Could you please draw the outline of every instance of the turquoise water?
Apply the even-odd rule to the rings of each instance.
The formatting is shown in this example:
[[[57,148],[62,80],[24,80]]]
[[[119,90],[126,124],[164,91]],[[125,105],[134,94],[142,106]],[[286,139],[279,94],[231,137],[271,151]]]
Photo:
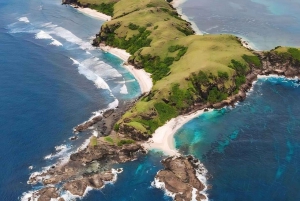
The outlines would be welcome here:
[[[207,181],[212,187],[208,192],[210,200],[300,200],[299,188],[300,174],[299,170],[300,160],[300,139],[299,135],[300,123],[300,110],[299,103],[300,97],[299,80],[287,80],[283,78],[268,78],[258,80],[253,89],[244,102],[240,103],[234,108],[226,108],[206,113],[191,121],[182,127],[175,136],[176,146],[181,151],[186,154],[192,154],[199,158],[204,164],[212,178]]]

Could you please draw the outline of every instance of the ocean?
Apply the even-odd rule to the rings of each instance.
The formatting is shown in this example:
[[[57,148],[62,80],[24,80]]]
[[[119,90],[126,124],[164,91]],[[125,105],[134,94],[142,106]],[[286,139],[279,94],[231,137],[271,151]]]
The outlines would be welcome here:
[[[90,132],[81,133],[77,141],[70,141],[73,127],[88,119],[96,112],[116,105],[117,101],[134,99],[140,95],[139,85],[131,74],[122,67],[122,61],[114,56],[94,48],[89,44],[103,22],[84,15],[69,6],[62,6],[60,1],[33,0],[21,1],[14,0],[8,1],[0,1],[0,102],[1,154],[0,199],[7,201],[20,200],[23,193],[40,188],[40,185],[32,186],[26,183],[31,173],[42,170],[62,159],[66,158],[91,136]],[[226,108],[207,113],[187,123],[175,135],[176,147],[184,153],[192,154],[201,159],[211,176],[207,183],[213,187],[208,192],[210,200],[298,200],[300,196],[297,190],[299,186],[299,143],[300,139],[297,135],[299,124],[298,100],[300,95],[298,81],[281,78],[260,79],[245,101],[232,108]],[[277,45],[300,45],[298,37],[300,27],[299,16],[295,14],[300,10],[298,2],[294,1],[283,7],[284,1],[246,1],[228,2],[217,7],[217,1],[189,0],[181,6],[185,14],[194,20],[200,30],[210,33],[231,33],[243,36],[252,41],[258,48],[267,49]],[[160,190],[150,186],[157,171],[162,168],[160,161],[164,156],[159,152],[153,151],[135,161],[115,166],[124,168],[124,172],[118,175],[118,180],[102,189],[90,191],[82,200],[92,201],[96,200],[119,201],[140,200],[149,201],[172,200]],[[252,20],[263,19],[273,26],[280,26],[280,29],[270,29],[269,38],[263,25],[256,27],[253,23],[234,26],[243,15]],[[233,8],[248,8],[248,12],[241,12],[234,18],[225,17]],[[208,25],[226,27],[226,30],[215,28],[209,29]],[[209,15],[217,21],[207,21]],[[206,14],[205,20],[196,17]],[[264,10],[258,10],[250,5],[255,5]],[[252,38],[248,33],[255,33]]]
[[[299,17],[300,3],[298,0],[291,0],[287,1],[283,0],[229,0],[222,1],[218,0],[186,0],[180,7],[185,15],[191,20],[195,22],[198,27],[203,33],[218,34],[233,34],[241,37],[250,42],[252,47],[258,50],[268,50],[272,49],[276,46],[300,46],[300,41],[299,37],[300,33],[300,15]]]

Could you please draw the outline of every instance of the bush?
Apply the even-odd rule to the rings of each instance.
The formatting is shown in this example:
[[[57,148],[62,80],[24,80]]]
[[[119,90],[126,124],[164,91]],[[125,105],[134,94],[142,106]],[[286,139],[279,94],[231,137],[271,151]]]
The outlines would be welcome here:
[[[213,89],[209,91],[208,100],[208,102],[212,103],[216,103],[221,101],[227,98],[228,96],[229,95],[225,93],[220,91],[220,90],[217,89],[217,87],[214,87]]]
[[[179,84],[175,84],[172,88],[170,97],[169,98],[170,102],[179,110],[181,110],[190,106],[193,102],[193,98],[190,91],[188,90],[183,90],[179,88]]]
[[[262,64],[258,56],[254,56],[244,55],[242,57],[248,64],[252,64],[256,66],[255,67],[261,68],[262,66]]]
[[[238,90],[240,86],[246,82],[246,77],[243,75],[239,76],[238,75],[235,79],[235,83],[237,90]]]
[[[139,29],[139,26],[132,23],[130,23],[128,27],[128,28],[132,30],[136,30]]]
[[[234,69],[238,75],[246,75],[247,71],[248,71],[248,67],[244,64],[243,64],[240,62],[233,59],[232,58],[231,63],[228,67]]]
[[[289,48],[288,51],[294,59],[298,60],[299,62],[300,60],[300,50],[296,48]]]
[[[104,138],[104,140],[112,144],[114,144],[114,140],[110,137],[108,136]]]
[[[227,72],[224,72],[218,71],[218,77],[225,80],[228,80],[229,76]]]
[[[127,144],[131,144],[135,142],[134,140],[130,139],[126,139],[118,141],[117,145],[120,146]]]
[[[116,123],[114,126],[114,131],[118,132],[119,130],[120,125]]]
[[[173,107],[163,102],[158,102],[157,104],[156,102],[154,106],[156,110],[159,115],[159,118],[162,124],[164,124],[164,123],[172,118],[177,116],[177,110]]]
[[[114,12],[114,6],[115,2],[111,3],[104,4],[106,3],[97,4],[93,4],[89,6],[89,7],[98,11],[107,15],[112,16],[113,16]]]

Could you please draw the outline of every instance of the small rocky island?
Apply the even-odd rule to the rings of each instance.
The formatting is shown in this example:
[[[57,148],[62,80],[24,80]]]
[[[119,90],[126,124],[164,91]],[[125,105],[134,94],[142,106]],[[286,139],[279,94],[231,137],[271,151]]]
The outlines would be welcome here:
[[[201,193],[207,187],[202,183],[205,178],[206,170],[199,160],[194,158],[193,156],[180,156],[178,157],[169,157],[163,160],[162,163],[165,169],[158,172],[153,183],[153,186],[165,190],[167,194],[173,197],[175,201],[183,201],[192,200],[196,201],[207,200],[207,196]],[[203,177],[202,181],[201,182],[200,177]]]

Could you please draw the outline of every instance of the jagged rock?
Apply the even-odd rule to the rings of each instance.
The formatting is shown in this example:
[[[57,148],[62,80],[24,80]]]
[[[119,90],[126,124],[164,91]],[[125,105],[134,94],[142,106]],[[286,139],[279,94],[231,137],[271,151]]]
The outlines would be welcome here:
[[[188,201],[192,200],[193,190],[196,189],[196,200],[198,201],[205,200],[207,197],[200,193],[205,187],[197,177],[197,172],[195,171],[200,171],[201,167],[199,161],[191,156],[184,157],[181,156],[177,157],[170,157],[161,161],[165,169],[158,172],[156,176],[156,181],[155,179],[154,185],[159,186],[155,182],[163,182],[166,190],[174,194],[175,196],[175,201]]]
[[[52,197],[53,198],[58,198],[59,196],[58,192],[57,194],[57,189],[54,187],[48,187],[43,189],[42,189],[38,191],[36,195],[39,196],[38,201],[50,201]]]

